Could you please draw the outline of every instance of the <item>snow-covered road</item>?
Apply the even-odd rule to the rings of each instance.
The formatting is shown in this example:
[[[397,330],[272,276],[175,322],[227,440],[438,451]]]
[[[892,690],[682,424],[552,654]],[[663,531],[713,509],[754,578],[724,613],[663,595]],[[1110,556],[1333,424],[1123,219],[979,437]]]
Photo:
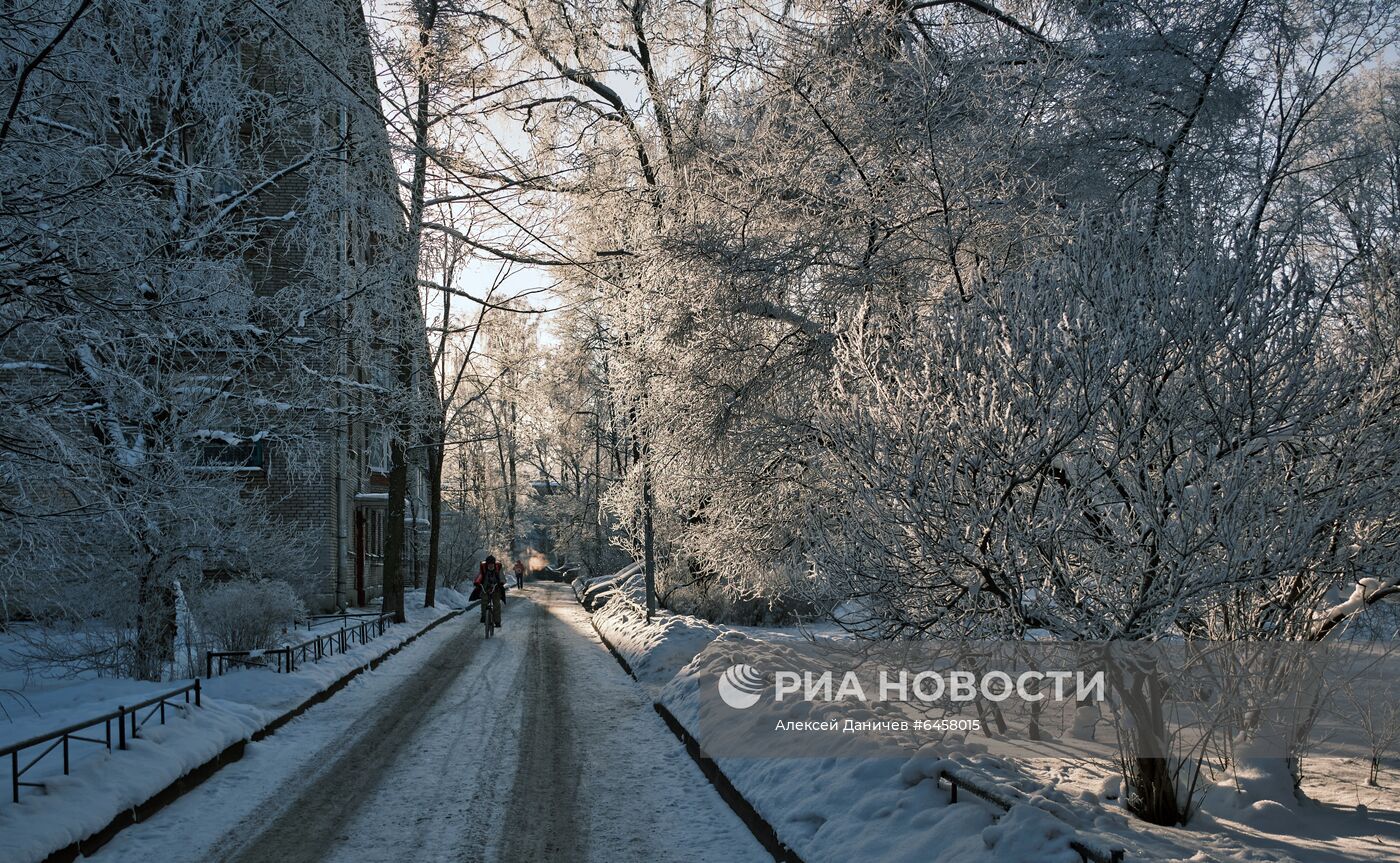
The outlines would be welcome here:
[[[608,655],[566,586],[532,582],[523,602],[513,593],[498,637],[484,640],[474,611],[439,628],[274,736],[248,747],[246,756],[152,818],[123,832],[95,857],[100,861],[147,863],[152,860],[303,861],[681,861],[770,859],[700,773],[651,708],[648,698]]]

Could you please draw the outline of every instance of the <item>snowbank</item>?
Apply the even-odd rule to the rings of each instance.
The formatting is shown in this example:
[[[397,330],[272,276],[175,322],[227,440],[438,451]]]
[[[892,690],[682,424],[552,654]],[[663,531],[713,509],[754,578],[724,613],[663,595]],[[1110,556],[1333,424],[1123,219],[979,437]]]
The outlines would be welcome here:
[[[594,611],[606,603],[618,586],[641,575],[642,564],[635,564],[616,573],[583,580],[576,579],[573,585],[575,593],[581,603],[590,611]]]
[[[1130,817],[1123,808],[1121,781],[1112,763],[1082,760],[1013,761],[988,754],[978,741],[953,735],[906,758],[872,758],[856,754],[849,735],[833,735],[819,758],[715,758],[731,783],[805,862],[864,860],[957,863],[1077,863],[1081,858],[1069,843],[1077,839],[1091,845],[1125,847],[1128,859],[1172,863],[1400,861],[1400,821],[1376,816],[1378,805],[1390,812],[1398,808],[1386,789],[1377,789],[1370,799],[1371,818],[1337,807],[1298,803],[1275,770],[1237,776],[1240,792],[1222,786],[1208,794],[1204,812],[1190,829],[1153,827]],[[647,625],[640,579],[635,568],[575,586],[576,595],[603,600],[592,620],[651,693],[692,735],[699,737],[700,689],[729,663],[719,651],[700,652],[713,643],[742,650],[745,639],[761,639],[766,653],[782,649],[783,641],[802,637],[789,631],[716,626],[690,617],[664,613]],[[937,777],[945,770],[979,780],[1013,803],[1008,813],[965,792],[955,805]],[[845,705],[840,707],[841,719],[880,719],[880,705]],[[1364,770],[1331,763],[1328,773],[1345,773],[1356,786]],[[1319,790],[1343,798],[1343,780]]]
[[[1078,863],[1080,856],[1070,846],[1075,830],[1044,810],[1026,804],[999,820],[1000,811],[974,798],[948,806],[948,791],[938,788],[935,772],[914,778],[901,759],[842,757],[843,745],[856,741],[837,737],[823,759],[716,759],[736,788],[807,863],[858,859],[918,863]],[[625,660],[637,678],[694,735],[698,726],[700,678],[713,679],[710,664],[724,661],[721,655],[697,656],[717,638],[738,644],[759,636],[752,628],[740,631],[664,611],[646,623],[644,587],[638,566],[575,586],[576,596],[597,609],[592,618],[600,633]],[[775,634],[767,641],[774,650],[787,635]],[[925,756],[918,766],[926,767],[931,760]]]
[[[42,778],[47,789],[24,788],[19,805],[6,801],[0,805],[0,860],[22,863],[44,860],[48,855],[100,831],[124,811],[141,804],[189,772],[216,757],[228,747],[249,737],[263,725],[263,710],[251,705],[205,699],[203,708],[179,712],[164,725],[149,725],[141,730],[141,737],[128,742],[128,750],[109,753],[102,747],[74,742],[73,752],[90,751],[77,761],[70,776],[61,776],[61,762],[49,756],[50,768]],[[26,750],[20,758],[32,758],[35,750]]]
[[[646,623],[644,583],[640,571],[625,570],[618,577],[605,583],[609,590],[608,599],[594,614],[593,621],[600,633],[627,662],[636,678],[650,689],[658,691],[684,666],[725,630],[721,627],[690,617],[662,611],[655,615],[651,623]]]
[[[261,668],[232,672],[204,682],[206,700],[211,696],[221,701],[239,702],[259,709],[265,722],[270,722],[335,684],[349,673],[390,652],[418,634],[425,626],[468,604],[459,592],[439,589],[436,608],[423,608],[423,590],[413,591],[406,595],[406,623],[389,627],[383,635],[344,653],[325,658],[319,662],[299,666],[293,674],[279,674]]]
[[[715,758],[730,781],[806,863],[860,859],[917,863],[1078,863],[1080,856],[1069,844],[1078,837],[1075,827],[1040,806],[1041,800],[1030,798],[1007,813],[968,794],[950,806],[948,791],[937,783],[941,769],[1004,768],[1004,761],[983,754],[982,747],[954,736],[935,746],[927,746],[912,758],[871,758],[855,735],[836,734],[823,741],[823,758]],[[694,735],[699,728],[701,681],[712,681],[731,661],[722,650],[694,657],[664,688],[659,700]],[[886,720],[881,702],[865,705],[814,705],[805,719]],[[754,634],[728,631],[718,638],[741,653]],[[764,639],[768,656],[784,652],[780,640]]]
[[[71,743],[71,774],[63,777],[61,754],[55,751],[25,776],[26,781],[43,781],[47,789],[24,788],[20,803],[0,802],[0,860],[12,863],[38,861],[103,829],[124,811],[136,807],[236,743],[249,738],[338,683],[344,677],[401,646],[433,622],[466,605],[465,598],[454,591],[439,591],[437,608],[422,608],[422,591],[408,594],[408,622],[390,627],[384,635],[354,649],[283,675],[262,668],[235,671],[203,683],[203,708],[171,711],[164,727],[153,721],[141,729],[141,737],[130,741],[128,750],[108,753],[102,745]],[[155,684],[129,680],[91,679],[58,683],[36,679],[26,693],[35,710],[20,709],[14,722],[0,721],[0,747],[87,719],[182,685],[186,680]],[[21,752],[22,764],[33,758],[37,750]]]

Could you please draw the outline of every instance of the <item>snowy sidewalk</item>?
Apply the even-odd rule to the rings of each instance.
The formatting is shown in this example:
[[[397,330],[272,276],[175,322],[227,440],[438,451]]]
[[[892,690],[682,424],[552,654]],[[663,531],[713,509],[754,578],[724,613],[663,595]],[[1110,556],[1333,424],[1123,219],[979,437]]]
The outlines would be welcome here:
[[[729,781],[787,845],[809,863],[842,863],[852,859],[905,863],[1082,863],[1070,842],[1077,836],[1098,846],[1125,847],[1129,863],[1400,863],[1400,811],[1392,788],[1364,787],[1364,764],[1317,760],[1305,787],[1315,800],[1297,803],[1288,788],[1278,798],[1291,803],[1259,802],[1239,813],[1224,807],[1198,814],[1188,828],[1156,827],[1129,816],[1123,808],[1116,766],[1100,759],[1003,759],[982,755],[975,738],[964,745],[950,740],[911,757],[876,758],[843,753],[844,735],[835,737],[823,757],[714,758]],[[734,646],[753,640],[771,647],[824,635],[813,631],[720,626],[665,610],[646,623],[639,567],[633,566],[612,577],[575,583],[575,594],[594,603],[593,623],[686,732],[700,737],[699,694],[733,660],[702,652],[719,638]],[[985,786],[1027,798],[1008,813],[964,793],[956,804],[936,777],[951,763]],[[879,718],[849,704],[842,715],[862,720]]]
[[[631,861],[762,860],[768,859],[738,818],[734,817],[652,710],[649,700],[600,645],[585,614],[563,585],[536,582],[509,601],[502,632],[486,642],[472,613],[445,624],[268,739],[249,746],[243,760],[228,767],[151,819],[119,834],[95,859],[144,863],[152,859],[315,860]]]
[[[383,658],[451,614],[452,608],[422,608],[420,594],[405,623],[391,627],[379,638],[286,675],[264,670],[237,671],[204,683],[203,708],[173,715],[167,724],[148,723],[124,751],[107,752],[103,746],[74,743],[72,775],[61,775],[62,759],[48,757],[24,778],[45,783],[45,791],[27,789],[20,804],[0,803],[0,860],[33,863],[76,842],[87,841],[191,772],[217,759],[236,758],[239,745],[312,702],[325,698],[352,673]],[[41,713],[27,713],[10,723],[0,723],[0,744],[17,741],[114,710],[118,703],[132,704],[156,691],[171,690],[173,683],[151,684],[128,680],[96,679],[39,688],[31,698]],[[25,750],[24,761],[34,757],[40,750]]]

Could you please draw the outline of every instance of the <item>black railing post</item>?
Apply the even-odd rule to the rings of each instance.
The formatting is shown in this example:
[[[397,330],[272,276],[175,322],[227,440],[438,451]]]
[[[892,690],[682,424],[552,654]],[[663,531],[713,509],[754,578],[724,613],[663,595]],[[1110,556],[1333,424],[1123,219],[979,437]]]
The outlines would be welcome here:
[[[62,738],[63,760],[63,771],[64,775],[69,775],[69,736],[65,733]]]
[[[197,677],[194,683],[195,701],[196,708],[201,706],[201,681]]]
[[[206,651],[206,677],[212,677],[213,673],[212,669],[213,665],[213,653],[210,651]]]
[[[126,750],[125,711],[125,707],[119,705],[117,718],[119,737],[119,750]]]

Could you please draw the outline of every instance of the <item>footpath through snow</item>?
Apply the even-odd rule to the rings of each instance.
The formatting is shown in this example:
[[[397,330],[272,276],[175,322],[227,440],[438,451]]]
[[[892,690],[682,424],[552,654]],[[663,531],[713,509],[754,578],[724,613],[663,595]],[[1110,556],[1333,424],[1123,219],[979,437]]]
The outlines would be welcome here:
[[[1319,802],[1298,803],[1289,795],[1234,808],[1221,787],[1188,829],[1157,828],[1132,818],[1122,809],[1116,768],[1106,761],[1015,761],[986,754],[973,738],[927,746],[912,758],[842,757],[842,739],[834,739],[825,758],[715,758],[727,778],[805,863],[863,860],[901,863],[1080,863],[1080,855],[1068,846],[1075,831],[1102,844],[1127,848],[1127,860],[1160,863],[1358,863],[1400,860],[1400,797],[1393,788],[1362,790],[1363,766],[1333,761],[1318,763],[1307,789]],[[793,630],[735,629],[664,611],[647,624],[639,566],[613,576],[574,583],[576,596],[595,609],[594,624],[647,688],[700,742],[699,687],[721,672],[696,656],[717,639],[760,639],[769,645],[813,636]],[[1028,797],[1007,814],[965,793],[955,805],[936,780],[940,767],[951,764]],[[858,715],[859,707],[843,708],[842,718],[879,719],[875,714]]]
[[[143,803],[177,780],[334,685],[351,672],[390,653],[441,618],[466,604],[466,597],[448,590],[440,592],[440,608],[423,608],[421,590],[408,594],[407,622],[390,628],[378,638],[285,675],[262,669],[235,671],[203,683],[203,707],[184,713],[170,710],[166,725],[153,721],[141,727],[140,736],[128,741],[128,750],[108,752],[104,747],[81,742],[71,743],[71,774],[64,777],[59,753],[51,754],[24,776],[25,781],[44,782],[45,789],[23,788],[20,804],[0,799],[0,862],[31,863],[104,829],[119,814]],[[22,690],[28,704],[11,708],[12,721],[0,721],[0,746],[20,741],[133,704],[189,681],[153,683],[111,678],[47,681],[10,671],[2,685]],[[26,750],[20,755],[22,765],[42,750]]]
[[[501,632],[485,641],[473,612],[448,622],[266,740],[248,746],[245,756],[147,821],[121,833],[93,859],[118,863],[148,863],[152,860],[289,861],[597,861],[601,863],[722,860],[742,863],[769,859],[741,822],[723,803],[651,708],[650,700],[600,646],[584,612],[561,584],[529,583],[523,597],[512,591]]]

